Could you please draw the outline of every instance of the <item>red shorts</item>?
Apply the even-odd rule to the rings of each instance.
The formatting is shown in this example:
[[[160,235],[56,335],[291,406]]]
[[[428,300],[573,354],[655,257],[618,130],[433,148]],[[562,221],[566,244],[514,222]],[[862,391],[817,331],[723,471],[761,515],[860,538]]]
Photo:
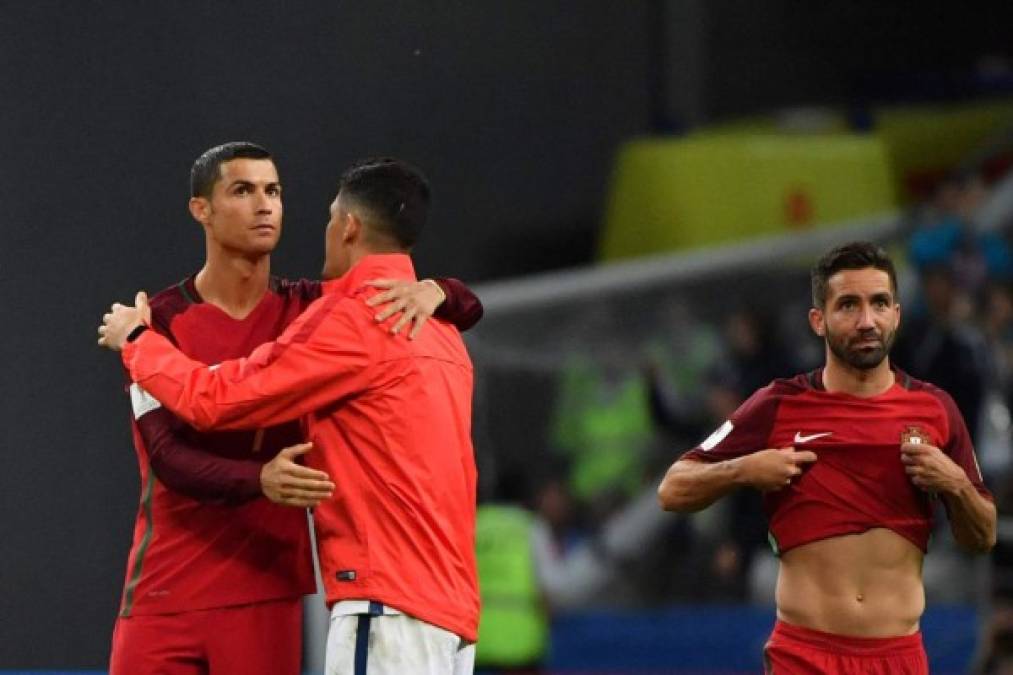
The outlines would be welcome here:
[[[929,675],[928,662],[920,632],[907,636],[888,638],[865,638],[834,635],[788,624],[778,620],[764,650],[765,672],[769,675],[810,675],[817,673],[829,675],[846,674],[879,675]]]
[[[187,612],[168,615],[139,615],[118,618],[114,627],[109,675],[297,675],[301,672],[302,640],[302,598],[296,598],[223,608]]]

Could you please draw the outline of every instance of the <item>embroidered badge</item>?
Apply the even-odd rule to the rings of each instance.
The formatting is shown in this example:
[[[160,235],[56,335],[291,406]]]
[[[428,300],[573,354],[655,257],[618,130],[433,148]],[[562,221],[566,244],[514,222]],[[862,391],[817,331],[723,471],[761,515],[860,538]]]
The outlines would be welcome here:
[[[915,425],[908,425],[901,434],[901,443],[924,444],[930,444],[930,437],[919,427]]]

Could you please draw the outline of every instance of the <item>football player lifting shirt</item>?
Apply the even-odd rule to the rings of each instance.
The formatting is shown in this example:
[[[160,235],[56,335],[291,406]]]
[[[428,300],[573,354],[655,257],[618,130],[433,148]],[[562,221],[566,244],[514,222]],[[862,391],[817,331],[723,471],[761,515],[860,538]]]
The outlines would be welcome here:
[[[934,499],[943,501],[957,542],[971,551],[985,552],[995,544],[996,510],[978,468],[968,431],[951,397],[937,387],[914,379],[889,364],[888,353],[900,320],[894,269],[886,253],[872,244],[857,242],[831,250],[813,267],[813,308],[809,313],[810,326],[826,343],[826,365],[821,370],[774,382],[756,392],[709,438],[682,456],[669,470],[658,491],[664,509],[696,512],[741,485],[761,489],[773,547],[780,557],[776,596],[778,620],[764,653],[767,672],[779,675],[858,672],[899,675],[929,672],[918,624],[925,604],[920,565],[929,545]]]

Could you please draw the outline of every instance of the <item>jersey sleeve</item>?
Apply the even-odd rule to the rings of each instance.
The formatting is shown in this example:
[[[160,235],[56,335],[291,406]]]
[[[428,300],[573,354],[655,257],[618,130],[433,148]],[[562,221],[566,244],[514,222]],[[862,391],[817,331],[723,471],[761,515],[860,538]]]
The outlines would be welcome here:
[[[681,459],[705,462],[715,462],[729,460],[768,448],[768,439],[772,430],[780,397],[774,393],[774,384],[758,390],[748,399],[716,430],[705,440],[682,455]]]
[[[942,403],[947,416],[949,436],[942,449],[952,460],[962,468],[977,491],[988,499],[993,499],[992,495],[985,485],[983,479],[970,435],[964,420],[954,400],[945,392],[937,389],[939,398]]]
[[[469,287],[459,280],[451,278],[434,280],[445,293],[446,299],[437,309],[433,316],[453,324],[462,332],[471,328],[482,318],[484,311],[482,303]]]
[[[163,336],[150,329],[123,347],[122,359],[134,380],[164,406],[197,429],[252,429],[269,426],[296,419],[312,411],[334,403],[365,388],[371,357],[352,309],[355,299],[333,294],[320,298],[292,323],[276,341],[262,344],[249,357],[226,361],[211,367],[186,357]]]
[[[204,450],[186,439],[184,423],[134,383],[130,392],[138,430],[142,438],[152,471],[162,484],[174,491],[204,503],[234,505],[245,503],[261,496],[260,473],[263,465],[260,461],[228,458]]]

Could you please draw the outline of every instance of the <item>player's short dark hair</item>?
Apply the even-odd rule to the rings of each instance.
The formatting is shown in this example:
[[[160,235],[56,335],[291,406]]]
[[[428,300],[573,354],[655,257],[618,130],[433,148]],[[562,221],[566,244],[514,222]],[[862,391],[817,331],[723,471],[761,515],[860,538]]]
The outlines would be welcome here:
[[[271,155],[265,148],[251,142],[241,141],[226,143],[210,148],[195,160],[191,168],[190,177],[191,196],[210,198],[214,185],[221,176],[220,168],[223,163],[236,159],[272,159]]]
[[[428,181],[420,170],[404,161],[392,158],[370,158],[355,163],[342,174],[339,181],[339,192],[343,201],[348,200],[367,211],[371,217],[369,224],[381,234],[394,240],[405,250],[410,249],[418,239],[427,221],[431,195]]]
[[[895,269],[892,261],[884,249],[873,243],[865,241],[856,241],[839,246],[824,254],[811,269],[811,282],[812,300],[815,307],[824,307],[826,302],[830,277],[842,270],[856,270],[872,268],[887,272],[895,300],[897,295],[897,282]]]

